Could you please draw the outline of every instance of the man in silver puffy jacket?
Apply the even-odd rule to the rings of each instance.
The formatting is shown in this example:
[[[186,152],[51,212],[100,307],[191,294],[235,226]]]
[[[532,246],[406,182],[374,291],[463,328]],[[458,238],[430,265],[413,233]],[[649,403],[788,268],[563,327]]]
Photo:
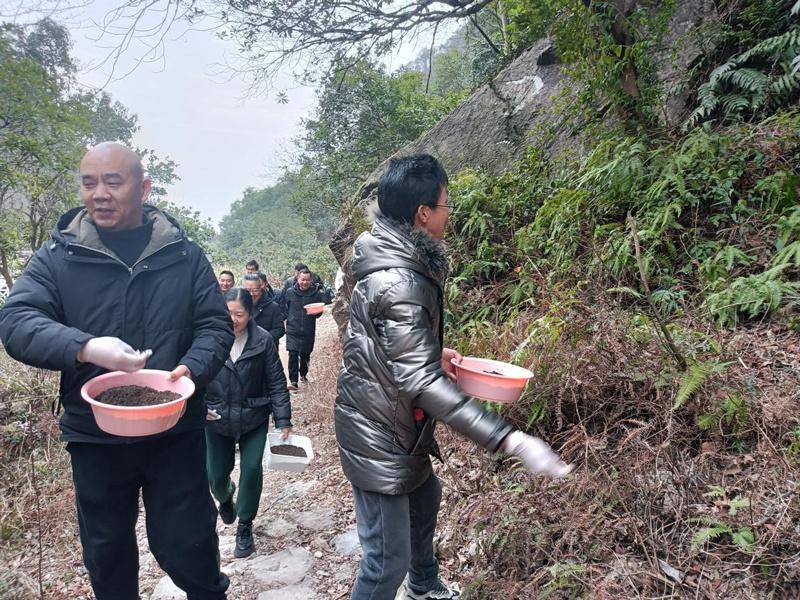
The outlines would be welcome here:
[[[356,284],[351,299],[350,319],[343,343],[343,359],[334,414],[342,468],[353,486],[358,530],[363,556],[351,599],[392,600],[408,571],[407,600],[457,598],[459,593],[440,580],[432,545],[441,496],[441,485],[433,472],[429,456],[438,452],[434,439],[435,422],[441,421],[491,452],[501,450],[519,457],[531,472],[560,477],[571,470],[543,441],[515,430],[500,417],[483,409],[476,401],[463,395],[452,382],[455,374],[451,359],[461,359],[456,351],[443,347],[443,284],[447,261],[441,242],[449,215],[447,175],[436,159],[426,154],[393,159],[380,179],[378,190],[379,215],[371,232],[362,234],[354,245],[352,269]]]

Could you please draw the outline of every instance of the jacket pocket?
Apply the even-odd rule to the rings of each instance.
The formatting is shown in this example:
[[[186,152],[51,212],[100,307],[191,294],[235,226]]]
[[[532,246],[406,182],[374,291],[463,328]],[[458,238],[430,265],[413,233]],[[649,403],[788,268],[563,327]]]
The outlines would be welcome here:
[[[270,406],[271,402],[269,396],[259,396],[257,397],[249,397],[245,399],[245,406],[252,408],[264,408]]]
[[[412,455],[428,455],[430,452],[431,446],[433,442],[433,429],[436,421],[428,417],[419,432],[417,440],[409,454]]]

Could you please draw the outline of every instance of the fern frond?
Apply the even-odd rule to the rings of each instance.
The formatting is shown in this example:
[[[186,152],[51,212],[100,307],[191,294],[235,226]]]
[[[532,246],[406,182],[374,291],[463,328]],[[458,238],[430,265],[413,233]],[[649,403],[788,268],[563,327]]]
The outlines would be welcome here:
[[[751,48],[730,61],[739,64],[745,63],[757,56],[775,57],[792,49],[800,47],[800,28],[794,27],[780,35],[774,36],[763,40]]]
[[[780,99],[784,99],[799,89],[800,89],[800,78],[793,73],[789,73],[774,80],[769,87],[769,92]]]
[[[716,361],[711,360],[701,363],[695,363],[689,366],[689,368],[684,374],[681,380],[680,386],[675,398],[673,405],[673,410],[677,410],[688,400],[692,397],[695,393],[705,382],[711,373]]]
[[[789,244],[776,254],[772,261],[772,265],[775,267],[791,266],[795,268],[800,268],[800,241],[796,241],[790,244]]]
[[[751,103],[751,100],[743,96],[736,94],[727,94],[720,97],[720,103],[725,111],[726,115],[737,114],[750,107]]]
[[[692,549],[695,549],[709,541],[713,540],[722,535],[732,533],[730,526],[718,521],[716,525],[702,528],[695,533],[692,538]]]
[[[699,86],[698,91],[698,98],[700,102],[700,106],[712,111],[717,106],[718,100],[716,85],[711,82],[707,82]]]
[[[769,77],[760,71],[750,68],[741,68],[727,72],[722,81],[729,81],[738,87],[751,92],[757,92],[766,88],[769,83]]]

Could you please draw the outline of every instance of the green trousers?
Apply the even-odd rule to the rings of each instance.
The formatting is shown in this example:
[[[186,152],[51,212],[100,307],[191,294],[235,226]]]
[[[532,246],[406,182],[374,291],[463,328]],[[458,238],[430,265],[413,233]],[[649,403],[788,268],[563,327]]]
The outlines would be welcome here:
[[[266,441],[267,423],[237,438],[219,435],[206,429],[207,451],[207,470],[212,493],[218,502],[222,503],[230,500],[234,490],[234,485],[230,478],[235,464],[236,445],[238,440],[240,456],[240,473],[238,491],[236,502],[238,521],[250,524],[257,514],[263,482],[262,460]]]

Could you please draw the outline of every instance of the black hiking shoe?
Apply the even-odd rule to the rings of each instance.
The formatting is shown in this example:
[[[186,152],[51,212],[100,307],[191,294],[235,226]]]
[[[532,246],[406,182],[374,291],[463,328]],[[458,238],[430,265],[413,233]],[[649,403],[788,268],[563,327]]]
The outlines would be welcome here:
[[[239,522],[237,529],[235,542],[234,557],[237,558],[243,558],[252,554],[255,550],[252,532],[252,523],[247,523]]]
[[[299,389],[298,384],[295,382],[290,382],[287,389],[291,392],[298,391]]]
[[[308,384],[309,382],[308,378],[305,376],[301,376],[300,379],[301,382],[305,384]]]
[[[219,504],[219,514],[221,519],[224,524],[229,525],[235,522],[236,518],[236,507],[233,499],[236,487],[234,486],[233,490],[229,499],[225,502]]]
[[[441,579],[437,579],[436,583],[432,589],[425,592],[415,592],[408,584],[406,587],[406,600],[448,600],[460,598],[460,591],[455,587],[445,584]]]

